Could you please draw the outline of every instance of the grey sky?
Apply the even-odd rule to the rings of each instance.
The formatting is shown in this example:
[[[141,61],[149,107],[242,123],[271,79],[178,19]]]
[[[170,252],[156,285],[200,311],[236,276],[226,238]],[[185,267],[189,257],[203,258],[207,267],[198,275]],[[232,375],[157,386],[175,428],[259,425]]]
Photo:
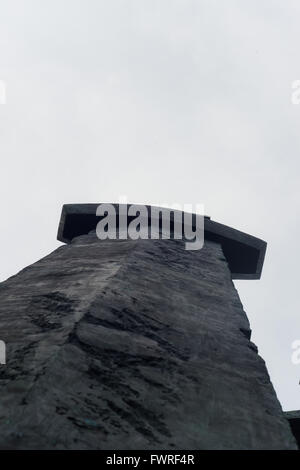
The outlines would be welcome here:
[[[299,223],[298,219],[299,189],[300,106],[291,105],[291,83],[300,77],[299,49],[300,37],[300,2],[289,0],[206,0],[43,0],[2,0],[0,7],[0,79],[6,82],[7,103],[0,106],[0,201],[2,222],[0,236],[1,281],[59,246],[56,235],[62,203],[117,201],[120,195],[127,195],[129,202],[160,203],[204,203],[206,212],[213,219],[265,239],[269,246],[261,281],[240,281],[236,284],[253,330],[253,338],[266,362],[273,382],[284,409],[300,409],[300,367],[291,363],[291,342],[300,338],[299,297]]]

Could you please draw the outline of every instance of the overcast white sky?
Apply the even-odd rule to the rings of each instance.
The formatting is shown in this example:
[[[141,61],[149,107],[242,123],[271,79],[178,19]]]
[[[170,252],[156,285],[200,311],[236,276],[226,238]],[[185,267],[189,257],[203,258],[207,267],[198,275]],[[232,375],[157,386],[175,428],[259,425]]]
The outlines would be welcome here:
[[[129,202],[162,203],[203,203],[207,214],[213,219],[267,240],[268,248],[262,279],[258,281],[240,281],[236,284],[253,330],[253,338],[267,364],[272,380],[284,409],[300,409],[300,366],[291,363],[291,343],[300,337],[299,280],[300,259],[299,252],[299,195],[300,105],[291,105],[291,83],[300,77],[299,45],[300,41],[300,0],[294,0],[33,0],[0,0],[0,79],[6,82],[7,103],[0,106],[0,208],[1,220],[0,243],[0,280],[4,280],[59,246],[55,236],[63,203],[117,201],[120,195],[127,195]]]

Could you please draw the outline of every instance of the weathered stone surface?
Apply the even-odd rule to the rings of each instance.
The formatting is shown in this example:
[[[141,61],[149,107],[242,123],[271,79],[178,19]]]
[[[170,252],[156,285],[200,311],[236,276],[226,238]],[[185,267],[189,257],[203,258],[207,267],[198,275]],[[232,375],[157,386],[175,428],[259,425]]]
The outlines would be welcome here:
[[[284,412],[284,414],[290,425],[293,434],[295,438],[298,445],[299,450],[300,448],[300,410],[294,410],[292,411]]]
[[[160,240],[112,241],[99,242],[94,234],[79,237],[0,285],[0,338],[7,342],[7,365],[0,367],[0,448],[29,449],[295,449],[296,445],[271,383],[263,360],[258,356],[256,347],[249,341],[250,329],[220,245],[209,241],[201,251],[185,251],[183,241]]]

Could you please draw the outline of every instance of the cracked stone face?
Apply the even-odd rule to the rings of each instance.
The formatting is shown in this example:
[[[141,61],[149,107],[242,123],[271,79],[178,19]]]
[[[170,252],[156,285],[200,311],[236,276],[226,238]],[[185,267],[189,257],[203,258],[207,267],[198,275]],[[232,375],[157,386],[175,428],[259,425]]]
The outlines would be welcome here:
[[[277,398],[264,363],[250,339],[251,331],[220,244],[207,241],[202,251],[185,251],[183,241],[165,240],[108,240],[100,242],[93,233],[77,238],[0,285],[0,336],[7,344],[7,365],[0,365],[0,449],[297,449],[296,444]]]

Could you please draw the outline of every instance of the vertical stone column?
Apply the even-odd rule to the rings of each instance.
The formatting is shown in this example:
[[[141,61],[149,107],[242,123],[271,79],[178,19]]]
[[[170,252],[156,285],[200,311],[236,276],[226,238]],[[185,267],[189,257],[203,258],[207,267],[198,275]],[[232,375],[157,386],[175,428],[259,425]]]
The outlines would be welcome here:
[[[2,339],[7,343],[7,364],[0,369],[1,398],[0,405],[0,448],[109,449],[295,449],[296,444],[277,398],[264,363],[250,339],[251,333],[249,323],[231,277],[256,278],[260,276],[265,249],[265,242],[205,219],[206,240],[202,250],[187,251],[183,240],[112,240],[100,241],[92,231],[96,222],[91,204],[64,207],[58,237],[68,243],[0,285],[0,324]]]

